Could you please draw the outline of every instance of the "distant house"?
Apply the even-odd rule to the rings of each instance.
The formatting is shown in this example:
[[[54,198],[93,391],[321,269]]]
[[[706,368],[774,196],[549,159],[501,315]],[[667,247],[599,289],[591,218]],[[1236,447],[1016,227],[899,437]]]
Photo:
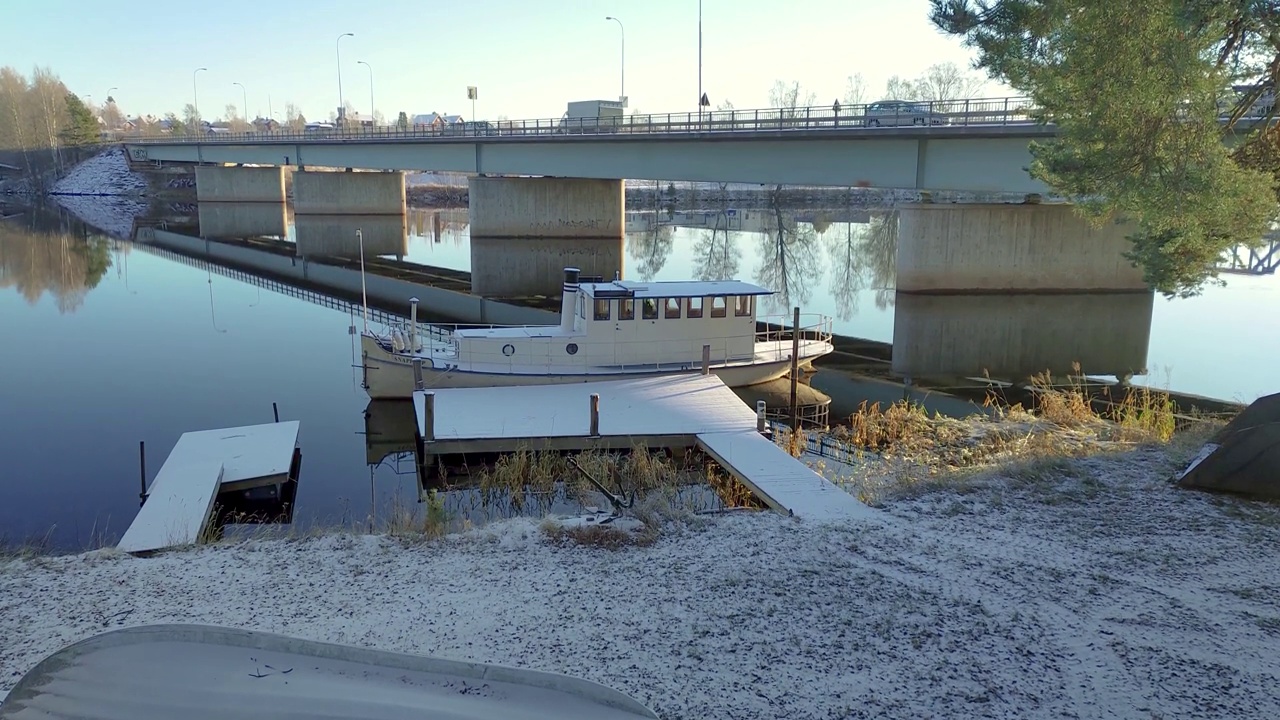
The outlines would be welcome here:
[[[351,118],[356,126],[370,128],[375,126],[376,122],[373,115],[355,113]]]
[[[260,132],[269,132],[279,129],[280,125],[274,118],[264,118],[258,117],[253,120],[252,124],[255,129]]]
[[[410,117],[410,125],[416,128],[431,128],[442,129],[447,126],[459,124],[463,122],[462,116],[458,115],[444,115],[434,112],[433,113],[414,115]]]

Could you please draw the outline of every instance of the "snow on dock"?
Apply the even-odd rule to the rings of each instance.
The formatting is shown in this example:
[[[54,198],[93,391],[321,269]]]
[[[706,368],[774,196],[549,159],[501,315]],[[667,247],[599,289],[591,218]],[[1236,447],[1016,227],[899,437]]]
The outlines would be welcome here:
[[[218,492],[243,489],[279,481],[289,475],[300,428],[300,421],[285,422],[184,433],[149,486],[146,501],[118,544],[119,549],[133,553],[145,552],[196,542],[210,517]]]
[[[825,520],[873,516],[873,511],[756,432],[757,414],[715,375],[677,375],[582,383],[468,388],[439,388],[413,393],[421,460],[427,466],[435,456],[465,453],[508,452],[522,447],[553,450],[626,449],[642,444],[648,447],[698,447],[720,463],[772,509],[806,519]]]

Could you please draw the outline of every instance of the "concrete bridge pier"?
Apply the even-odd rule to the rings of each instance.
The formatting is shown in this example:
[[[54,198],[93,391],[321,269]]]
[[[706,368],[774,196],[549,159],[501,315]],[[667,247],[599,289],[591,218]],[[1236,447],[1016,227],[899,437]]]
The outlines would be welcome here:
[[[283,236],[287,234],[288,216],[287,206],[283,203],[249,202],[203,202],[198,204],[198,219],[200,235],[207,238],[232,238],[256,236]]]
[[[1096,229],[1070,205],[1022,204],[918,204],[901,209],[897,254],[897,290],[905,293],[1149,292],[1141,271],[1126,259],[1128,226],[1111,222]]]
[[[295,215],[404,215],[406,211],[405,178],[404,172],[326,172],[301,169],[293,174],[293,186]]]
[[[242,203],[257,202],[282,204],[286,201],[285,173],[282,167],[247,167],[216,165],[196,165],[195,171],[197,202],[229,202]]]
[[[537,177],[474,177],[469,180],[469,198],[472,293],[486,297],[559,296],[566,265],[580,268],[583,275],[597,275],[610,278],[623,272],[623,252],[625,197],[623,180]]]

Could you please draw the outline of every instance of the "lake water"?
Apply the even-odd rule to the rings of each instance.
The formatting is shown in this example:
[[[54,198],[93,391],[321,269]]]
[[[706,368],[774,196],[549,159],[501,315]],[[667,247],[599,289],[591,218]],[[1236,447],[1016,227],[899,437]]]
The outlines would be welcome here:
[[[366,461],[365,411],[370,401],[359,386],[350,315],[159,256],[105,236],[65,215],[30,213],[0,222],[0,316],[6,339],[0,343],[0,459],[0,541],[46,537],[56,547],[73,550],[122,533],[138,509],[138,441],[148,443],[148,472],[152,477],[182,432],[271,421],[274,401],[283,419],[301,419],[304,460],[295,523],[364,523],[374,507],[381,513],[395,501],[413,504],[418,495],[411,465],[385,462],[371,470]],[[780,241],[760,233],[665,227],[628,237],[626,275],[649,280],[733,275],[786,289],[805,310],[835,315],[837,333],[888,342],[893,339],[895,299],[892,289],[892,256],[876,237],[875,223],[819,222],[818,228],[802,222]],[[1151,312],[1148,380],[1186,392],[1246,400],[1275,390],[1272,360],[1280,354],[1280,339],[1268,329],[1280,295],[1278,278],[1231,276],[1226,287],[1187,301],[1156,300]],[[417,211],[411,215],[407,260],[465,271],[471,265],[464,213],[431,223]]]

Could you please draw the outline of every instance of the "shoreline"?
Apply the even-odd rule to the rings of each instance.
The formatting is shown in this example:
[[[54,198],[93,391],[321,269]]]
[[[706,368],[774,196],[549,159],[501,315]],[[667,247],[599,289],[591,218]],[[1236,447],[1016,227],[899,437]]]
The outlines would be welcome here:
[[[111,550],[0,562],[0,636],[17,639],[0,647],[0,695],[39,660],[68,643],[117,627],[180,621],[243,627],[325,641],[562,672],[605,683],[637,698],[665,718],[738,718],[918,717],[938,714],[1016,718],[1088,715],[1101,703],[1118,716],[1265,717],[1280,714],[1280,699],[1268,691],[1280,674],[1280,599],[1266,589],[1280,584],[1280,563],[1269,550],[1280,540],[1280,508],[1174,488],[1166,477],[1192,454],[1197,437],[1187,436],[1167,445],[1125,442],[1039,450],[975,473],[945,472],[937,445],[916,448],[931,455],[873,461],[876,476],[899,490],[885,497],[873,521],[847,525],[805,523],[770,513],[667,517],[655,542],[610,550],[554,541],[535,520],[515,519],[435,539],[346,532],[302,539],[253,539],[134,558]],[[1062,428],[1051,437],[1083,441],[1089,430]],[[902,485],[902,472],[919,474],[920,485]]]

